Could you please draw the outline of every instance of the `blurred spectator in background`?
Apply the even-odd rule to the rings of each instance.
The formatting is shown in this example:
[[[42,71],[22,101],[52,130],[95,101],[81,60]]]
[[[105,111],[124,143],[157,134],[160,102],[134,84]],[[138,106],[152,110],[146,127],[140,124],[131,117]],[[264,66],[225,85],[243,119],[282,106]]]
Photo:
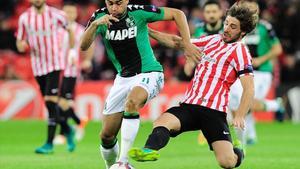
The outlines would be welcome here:
[[[75,148],[75,144],[73,140],[74,135],[66,119],[61,117],[58,111],[58,98],[59,90],[60,72],[65,68],[64,58],[61,54],[59,48],[58,29],[63,28],[67,30],[69,35],[69,43],[70,47],[74,47],[74,35],[71,29],[68,25],[68,22],[64,12],[46,4],[45,0],[31,0],[31,7],[21,14],[18,21],[18,29],[16,33],[17,37],[16,45],[19,52],[30,52],[31,58],[31,65],[35,78],[39,85],[40,91],[42,93],[48,112],[48,119],[47,140],[42,146],[37,148],[34,152],[41,154],[48,154],[53,152],[53,141],[57,125],[59,122],[67,137],[68,145],[68,149],[71,153]]]

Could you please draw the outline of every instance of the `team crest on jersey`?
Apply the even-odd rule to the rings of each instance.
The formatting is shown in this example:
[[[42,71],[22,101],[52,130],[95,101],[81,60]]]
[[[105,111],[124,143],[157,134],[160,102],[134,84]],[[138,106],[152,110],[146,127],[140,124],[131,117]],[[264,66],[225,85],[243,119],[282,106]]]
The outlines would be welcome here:
[[[126,25],[128,28],[133,27],[135,26],[135,22],[133,17],[129,16],[128,18],[126,18],[125,22],[126,20]]]

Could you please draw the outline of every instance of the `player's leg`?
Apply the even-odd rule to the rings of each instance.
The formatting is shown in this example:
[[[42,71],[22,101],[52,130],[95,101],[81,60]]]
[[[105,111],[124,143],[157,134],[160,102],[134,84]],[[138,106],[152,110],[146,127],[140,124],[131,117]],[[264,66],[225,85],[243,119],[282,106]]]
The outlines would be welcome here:
[[[167,145],[171,136],[171,132],[169,131],[175,132],[179,132],[180,130],[180,125],[181,127],[180,121],[176,116],[168,112],[167,112],[163,114],[156,120],[155,120],[152,132],[148,137],[147,141],[146,142],[144,148],[132,148],[129,152],[129,156],[133,159],[137,161],[143,162],[144,161],[156,161],[159,157],[159,155],[158,150],[159,150]]]
[[[214,152],[216,159],[221,167],[226,169],[233,168],[240,166],[242,161],[244,157],[243,151],[242,150],[238,148],[234,148],[231,142],[227,141],[220,140],[212,143],[212,148]]]
[[[109,169],[116,161],[117,157],[119,153],[119,147],[117,139],[118,130],[119,131],[121,126],[123,114],[121,112],[119,113],[115,113],[108,115],[104,115],[103,118],[102,129],[100,135],[101,142],[100,149],[101,155],[105,162],[106,168]]]
[[[68,147],[69,148],[67,148],[69,152],[73,152],[74,151],[76,146],[75,143],[74,139],[75,137],[75,130],[68,124],[68,120],[69,116],[67,113],[67,111],[69,108],[70,107],[69,102],[69,97],[73,97],[74,96],[70,94],[70,90],[75,84],[76,78],[74,81],[73,79],[69,81],[69,79],[64,78],[63,77],[62,82],[60,89],[60,95],[57,108],[60,114],[60,122],[62,133],[65,135]]]
[[[152,132],[149,136],[143,148],[132,148],[129,152],[129,156],[133,159],[140,162],[147,161],[153,161],[158,160],[159,156],[158,150],[166,146],[169,141],[170,137],[175,137],[181,133],[186,131],[199,130],[200,123],[197,121],[197,117],[194,116],[192,112],[196,112],[189,108],[190,105],[185,104],[181,104],[180,106],[170,108],[164,113],[154,122],[154,126]]]
[[[126,99],[124,115],[121,130],[121,150],[119,160],[123,162],[128,162],[128,151],[132,146],[137,135],[140,123],[139,114],[138,110],[143,107],[146,102],[151,99],[155,97],[159,92],[163,86],[163,73],[159,72],[153,72],[149,73],[144,73],[140,74],[133,78],[134,80],[132,84],[131,89]]]
[[[241,163],[242,159],[243,161],[244,155],[243,150],[239,147],[233,147],[230,131],[226,118],[226,113],[210,109],[207,110],[203,111],[201,115],[201,116],[205,118],[201,118],[202,128],[202,130],[209,144],[211,150],[213,150],[215,154],[215,156],[219,164],[222,168],[231,168],[238,167]]]
[[[59,115],[57,109],[58,93],[59,77],[60,71],[55,71],[50,73],[49,73],[40,80],[38,80],[41,89],[43,89],[45,103],[49,114],[48,117],[48,133],[47,140],[46,144],[36,149],[36,153],[46,154],[54,152],[53,151],[53,140],[55,135],[56,127],[56,126],[59,121]]]
[[[75,114],[73,106],[74,102],[74,95],[76,83],[77,78],[75,77],[64,77],[63,80],[61,90],[61,97],[62,97],[67,101],[66,108],[66,115],[67,113],[69,117],[72,118],[77,125],[80,125],[81,121],[79,117]]]
[[[101,142],[100,149],[101,155],[105,162],[106,166],[106,168],[108,168],[116,162],[118,154],[119,154],[119,148],[116,137],[120,129],[122,122],[123,114],[125,107],[125,101],[130,88],[128,85],[129,81],[117,75],[117,76],[112,87],[109,92],[108,96],[107,96],[103,112],[104,117],[103,120],[103,124],[100,137],[101,138]],[[122,113],[117,113],[117,112],[121,112]]]

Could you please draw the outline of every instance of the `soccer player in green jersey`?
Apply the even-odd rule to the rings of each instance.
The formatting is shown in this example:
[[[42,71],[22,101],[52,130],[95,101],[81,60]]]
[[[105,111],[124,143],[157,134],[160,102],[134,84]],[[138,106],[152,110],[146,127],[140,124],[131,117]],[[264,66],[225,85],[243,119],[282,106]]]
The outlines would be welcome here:
[[[101,35],[103,41],[109,58],[112,62],[118,73],[106,100],[103,113],[103,122],[102,129],[100,136],[102,142],[100,148],[102,156],[108,168],[116,162],[119,149],[116,137],[121,127],[121,150],[118,161],[121,164],[129,167],[127,154],[132,145],[137,134],[140,122],[138,110],[143,107],[145,103],[157,95],[164,85],[163,69],[161,65],[156,59],[151,48],[148,35],[147,23],[162,20],[174,20],[182,37],[185,54],[189,57],[195,60],[201,55],[196,47],[190,43],[190,34],[186,18],[183,12],[176,9],[163,7],[159,8],[151,5],[128,5],[129,0],[105,0],[106,7],[96,11],[89,22],[83,37],[81,45],[81,50],[87,50],[97,35]]]
[[[217,34],[223,32],[223,21],[222,19],[223,13],[219,2],[215,0],[207,0],[203,6],[203,14],[205,22],[203,22],[198,25],[196,25],[195,31],[193,35],[194,38],[199,38],[200,36]]]

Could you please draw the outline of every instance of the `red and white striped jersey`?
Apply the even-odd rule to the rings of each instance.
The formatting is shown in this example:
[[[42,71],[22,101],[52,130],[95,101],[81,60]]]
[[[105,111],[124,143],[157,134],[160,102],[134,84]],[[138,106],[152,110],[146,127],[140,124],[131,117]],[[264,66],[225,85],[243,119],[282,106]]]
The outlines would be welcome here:
[[[66,27],[67,23],[66,17],[64,12],[55,8],[45,5],[45,10],[41,13],[37,13],[37,11],[32,7],[26,10],[19,18],[18,28],[17,33],[17,40],[26,40],[29,44],[30,47],[31,63],[34,76],[40,76],[45,75],[53,71],[60,70],[64,68],[65,63],[59,51],[58,40],[58,27]]]
[[[72,29],[75,36],[74,37],[75,42],[74,43],[74,47],[71,49],[70,50],[69,43],[69,36],[68,32],[64,29],[60,29],[59,32],[60,50],[61,54],[65,59],[65,63],[66,63],[64,71],[64,77],[76,77],[79,75],[80,69],[80,44],[81,38],[84,32],[85,28],[81,25],[75,22],[73,23],[69,23],[71,28]],[[68,57],[69,55],[73,55],[74,59],[75,57],[76,63],[72,65],[71,66],[68,62]]]
[[[218,34],[217,35],[205,36],[198,39],[193,39],[192,43],[199,47],[203,53],[203,55],[200,62],[197,66],[195,72],[194,77],[190,83],[185,95],[183,102],[190,104],[196,104],[220,111],[227,112],[228,99],[228,95],[231,85],[235,82],[238,77],[245,75],[253,74],[253,68],[251,64],[251,56],[248,50],[245,45],[241,42],[229,43],[225,43],[222,39],[222,35]]]

